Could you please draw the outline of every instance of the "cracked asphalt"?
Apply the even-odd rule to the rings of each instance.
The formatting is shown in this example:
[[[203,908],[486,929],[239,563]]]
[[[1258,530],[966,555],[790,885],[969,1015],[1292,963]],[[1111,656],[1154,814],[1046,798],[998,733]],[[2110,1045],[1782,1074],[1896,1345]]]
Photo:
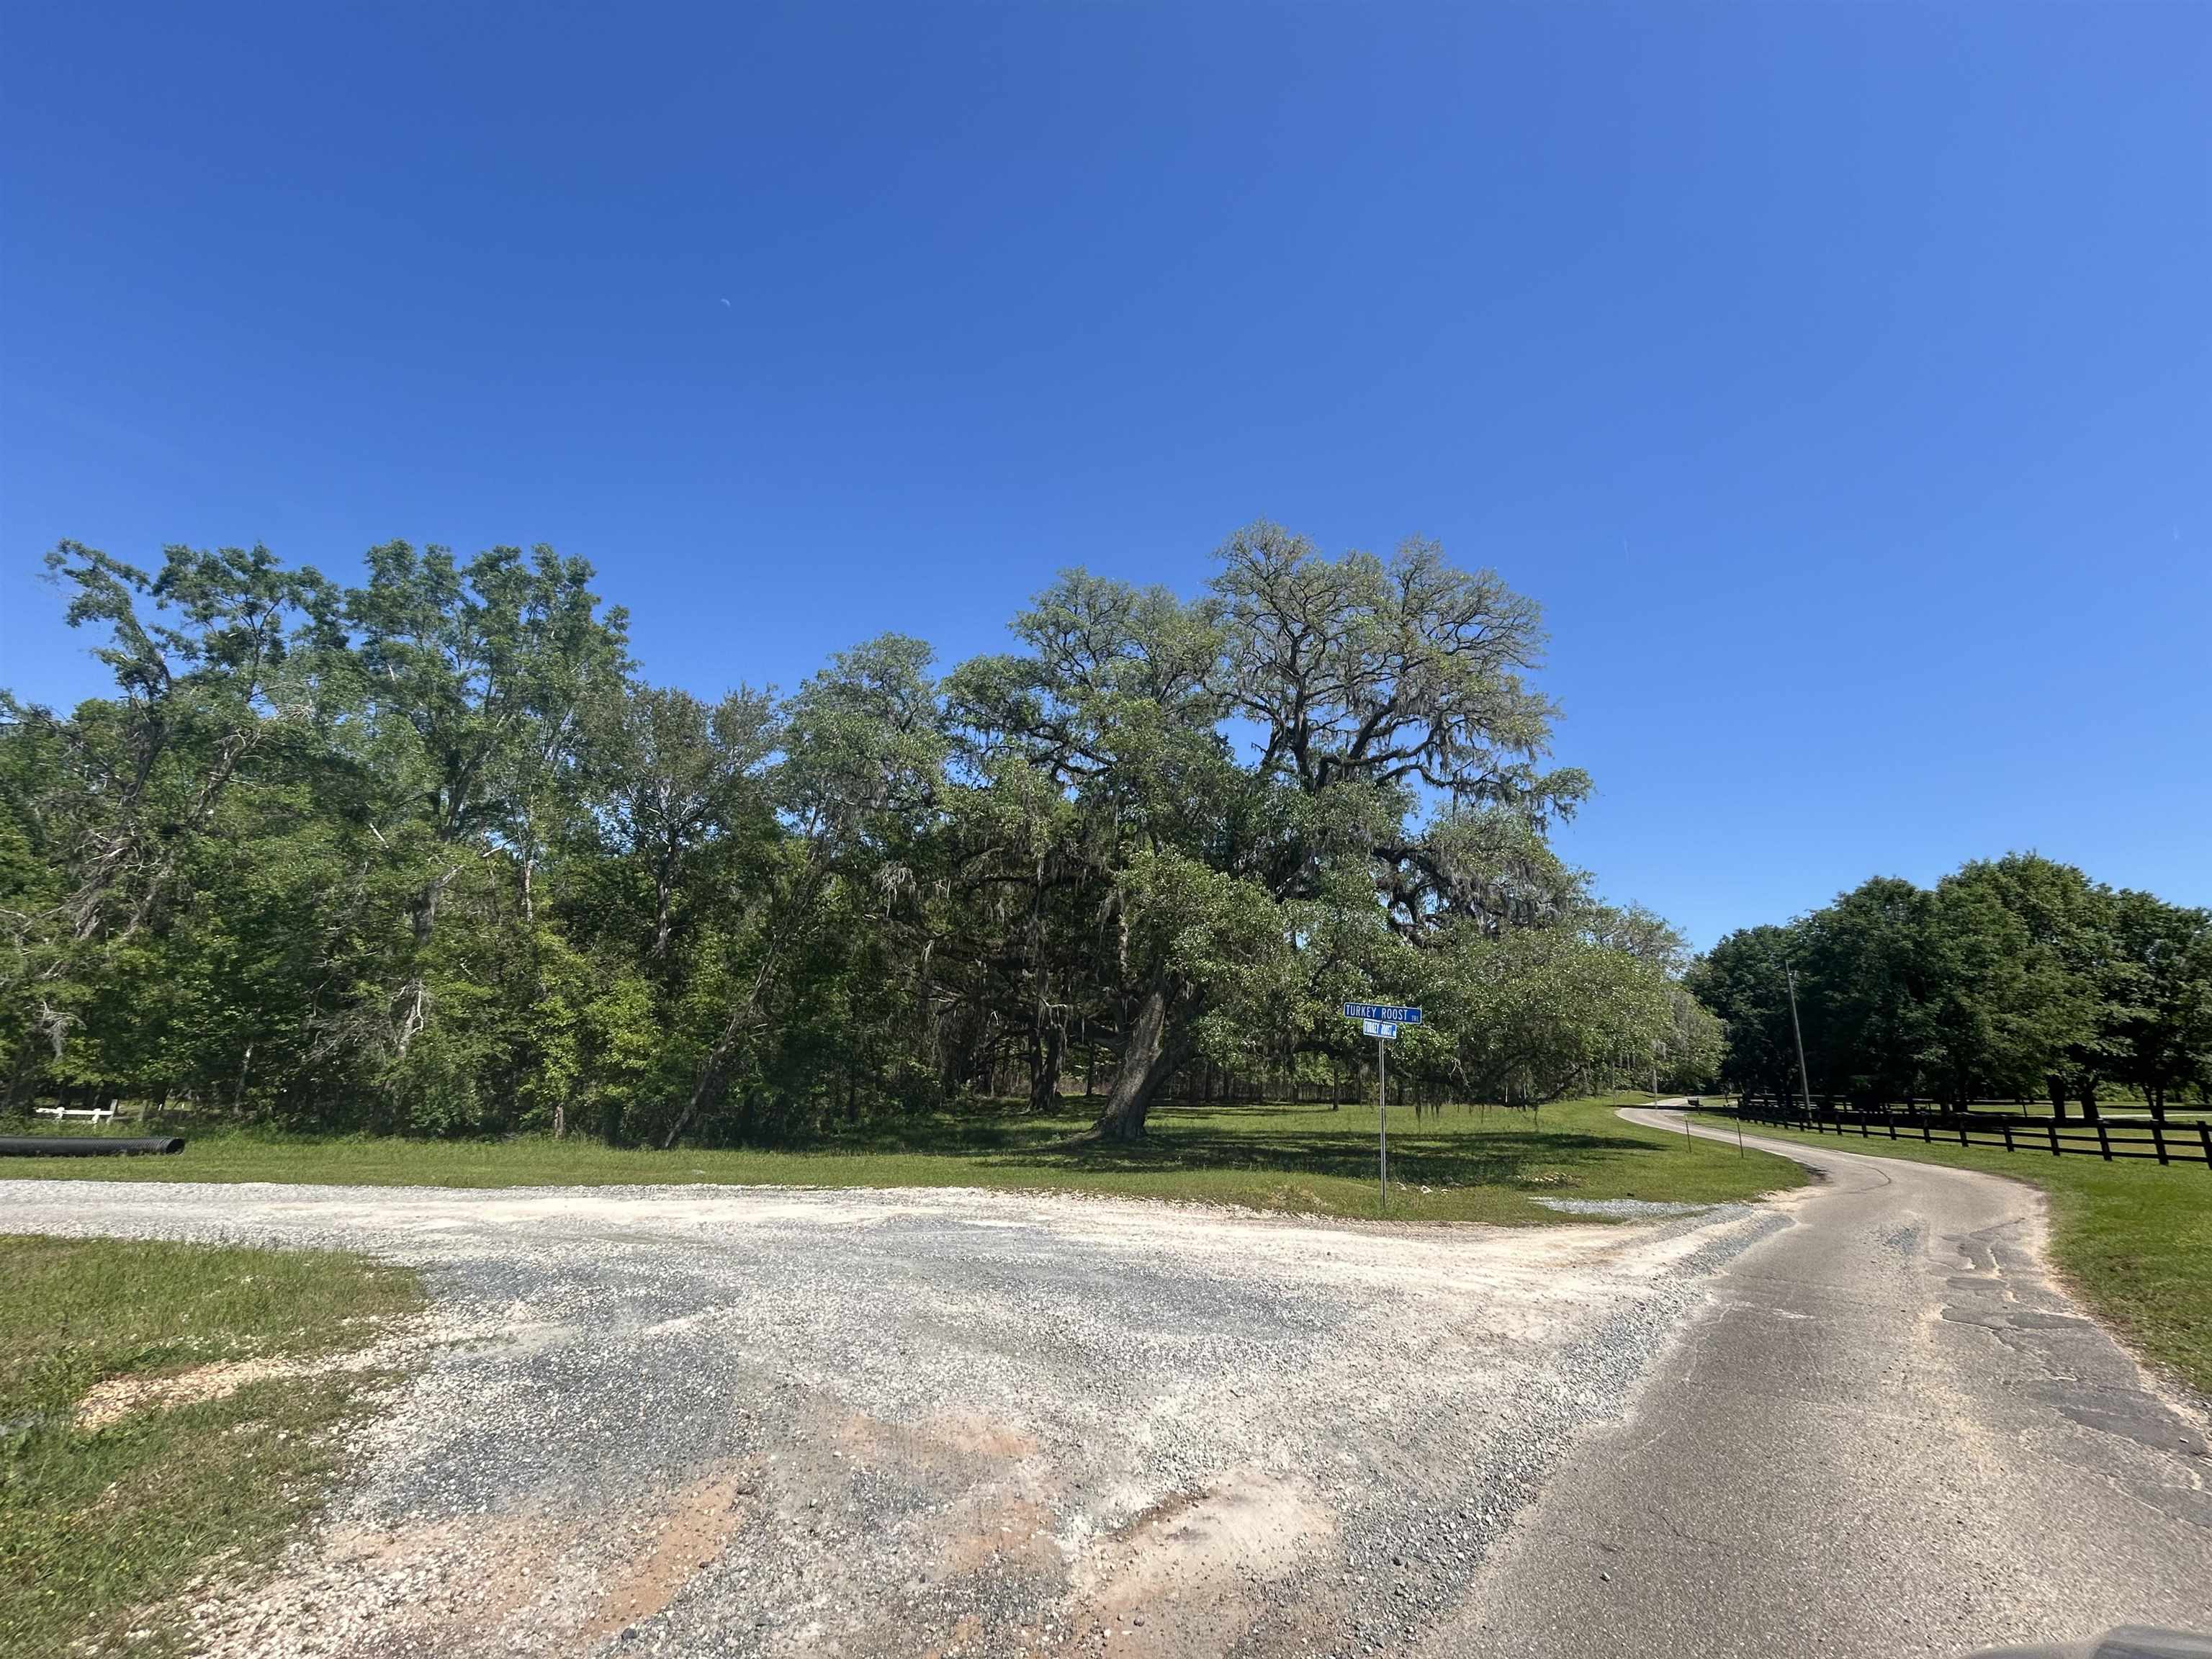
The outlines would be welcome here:
[[[1735,1258],[1710,1282],[1711,1297],[1669,1346],[1628,1417],[1583,1437],[1485,1566],[1465,1614],[1417,1653],[1461,1656],[1959,1655],[1985,1644],[2076,1638],[2124,1623],[2212,1632],[2212,1468],[2195,1403],[2167,1396],[2045,1271],[2042,1196],[2026,1186],[1987,1175],[1752,1137],[1751,1143],[1801,1160],[1825,1179],[1780,1206],[1794,1224]],[[1680,1114],[1631,1109],[1625,1116],[1680,1130]]]

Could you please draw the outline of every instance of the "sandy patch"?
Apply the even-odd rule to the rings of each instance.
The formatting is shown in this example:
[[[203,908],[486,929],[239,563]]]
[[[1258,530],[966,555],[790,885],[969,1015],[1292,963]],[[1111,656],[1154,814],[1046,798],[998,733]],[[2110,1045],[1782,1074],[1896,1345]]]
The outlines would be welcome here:
[[[664,1610],[696,1572],[710,1566],[752,1516],[750,1499],[757,1486],[750,1473],[726,1471],[685,1486],[672,1494],[668,1506],[630,1563],[603,1577],[600,1605],[581,1626],[580,1635],[586,1641],[600,1638]]]
[[[1295,1474],[1248,1467],[1229,1470],[1208,1491],[1169,1493],[1093,1544],[1079,1565],[1073,1620],[1078,1631],[1090,1630],[1109,1659],[1139,1659],[1142,1655],[1193,1659],[1228,1652],[1261,1613],[1264,1587],[1332,1553],[1334,1527],[1328,1505],[1309,1484]]]
[[[391,1363],[395,1354],[388,1344],[352,1352],[310,1359],[258,1358],[210,1363],[169,1374],[116,1376],[97,1382],[76,1404],[73,1423],[81,1431],[98,1431],[136,1413],[167,1410],[227,1398],[250,1384],[276,1379],[295,1379],[340,1371],[373,1370]]]

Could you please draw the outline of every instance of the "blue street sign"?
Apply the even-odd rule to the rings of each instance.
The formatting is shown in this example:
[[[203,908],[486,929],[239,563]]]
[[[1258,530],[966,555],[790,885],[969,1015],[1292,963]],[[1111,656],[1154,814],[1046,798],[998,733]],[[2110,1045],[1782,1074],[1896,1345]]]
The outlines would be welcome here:
[[[1398,1027],[1396,1024],[1364,1018],[1361,1023],[1364,1035],[1387,1040],[1395,1040],[1398,1034]]]
[[[1407,1024],[1417,1024],[1422,1022],[1422,1010],[1417,1006],[1347,1002],[1342,1006],[1342,1013],[1345,1018]]]

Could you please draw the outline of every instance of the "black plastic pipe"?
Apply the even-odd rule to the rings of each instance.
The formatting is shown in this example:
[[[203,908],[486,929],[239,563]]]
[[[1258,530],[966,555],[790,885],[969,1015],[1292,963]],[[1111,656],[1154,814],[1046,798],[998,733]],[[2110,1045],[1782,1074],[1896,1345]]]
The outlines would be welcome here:
[[[0,1157],[88,1157],[141,1154],[168,1154],[181,1152],[185,1143],[184,1137],[93,1137],[27,1136],[21,1137],[0,1137]]]

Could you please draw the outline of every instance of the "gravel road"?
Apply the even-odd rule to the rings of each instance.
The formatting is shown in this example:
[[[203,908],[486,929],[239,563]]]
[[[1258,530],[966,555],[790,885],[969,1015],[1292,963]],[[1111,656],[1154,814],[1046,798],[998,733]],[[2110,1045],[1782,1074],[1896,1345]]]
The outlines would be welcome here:
[[[1432,1659],[1628,1659],[1628,1656],[1958,1655],[1986,1644],[2075,1638],[2128,1622],[2212,1632],[2212,1462],[2193,1406],[2166,1396],[2045,1273],[2041,1194],[1994,1176],[1753,1137],[1750,1143],[1801,1160],[1826,1179],[1778,1206],[1793,1224],[1728,1265],[1626,1418],[1580,1440],[1486,1565],[1465,1613],[1413,1649]],[[1680,1130],[1680,1115],[1637,1110],[1625,1115]]]
[[[415,1340],[421,1367],[362,1438],[357,1478],[252,1594],[209,1593],[193,1613],[204,1652],[240,1656],[575,1654],[1200,1656],[1396,1652],[1453,1622],[1486,1553],[1579,1432],[1621,1413],[1650,1361],[1734,1256],[1789,1222],[1763,1206],[1544,1230],[1370,1228],[1075,1197],[721,1188],[468,1191],[0,1182],[0,1229],[362,1249],[424,1270],[437,1308]]]

